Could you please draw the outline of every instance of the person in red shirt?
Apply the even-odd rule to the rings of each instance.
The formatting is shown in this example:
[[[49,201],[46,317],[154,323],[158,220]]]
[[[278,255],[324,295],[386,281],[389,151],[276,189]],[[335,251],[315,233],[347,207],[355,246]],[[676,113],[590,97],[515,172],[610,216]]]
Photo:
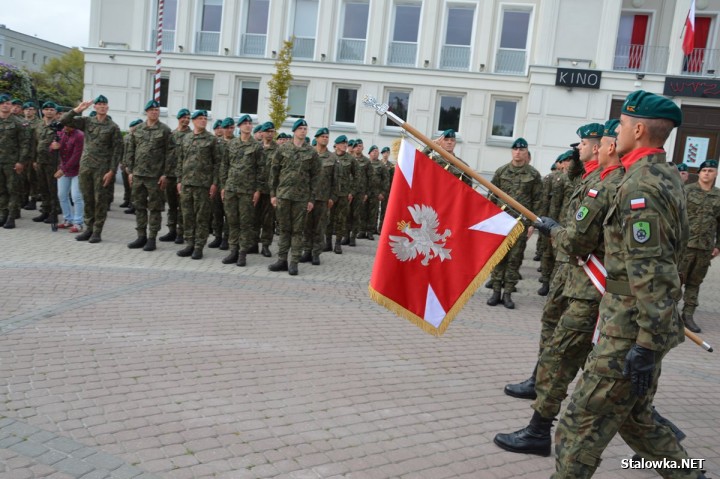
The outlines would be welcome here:
[[[78,176],[80,159],[83,151],[84,139],[83,132],[66,125],[60,135],[60,141],[51,143],[50,148],[59,151],[60,160],[57,172],[54,175],[58,182],[58,196],[64,220],[62,224],[58,225],[59,228],[68,228],[70,232],[77,233],[83,231],[83,222],[84,201],[80,189]],[[72,196],[72,206],[69,200]]]

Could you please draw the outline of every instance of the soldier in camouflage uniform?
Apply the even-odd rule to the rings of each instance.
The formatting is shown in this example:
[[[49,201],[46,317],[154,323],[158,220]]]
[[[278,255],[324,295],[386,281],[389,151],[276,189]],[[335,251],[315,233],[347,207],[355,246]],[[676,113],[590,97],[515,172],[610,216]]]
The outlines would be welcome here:
[[[263,155],[258,165],[259,171],[259,183],[260,197],[255,207],[255,212],[253,228],[253,247],[251,251],[257,248],[258,243],[261,243],[260,254],[265,257],[271,257],[271,253],[269,248],[273,241],[275,217],[275,212],[270,202],[269,187],[269,174],[271,158],[279,145],[274,141],[275,132],[275,128],[273,123],[269,121],[260,125],[259,134],[262,139]]]
[[[143,248],[144,251],[155,251],[157,234],[161,227],[167,181],[167,177],[175,174],[170,170],[175,164],[175,145],[171,129],[159,120],[160,104],[154,99],[145,104],[146,121],[137,126],[135,131],[129,135],[128,150],[125,156],[128,179],[132,188],[132,202],[135,208],[137,239],[127,245],[129,249]]]
[[[37,173],[34,167],[26,168],[21,178],[21,195],[19,206],[26,210],[34,210],[37,208],[36,203],[36,197],[40,197]],[[26,102],[23,106],[23,114],[25,122],[32,131],[31,148],[31,163],[37,158],[37,139],[35,136],[35,130],[42,120],[37,115],[37,110],[34,103],[30,102]]]
[[[688,167],[685,163],[681,163],[677,165],[677,169],[682,180],[683,184],[687,184],[687,183],[689,176]]]
[[[381,151],[381,163],[386,167],[387,184],[387,188],[384,194],[385,200],[381,201],[380,208],[379,231],[381,231],[386,211],[395,170],[395,165],[389,161],[390,149],[389,147],[383,147]]]
[[[224,209],[221,197],[218,190],[218,194],[213,197],[211,201],[211,206],[210,231],[215,237],[207,246],[210,248],[219,248],[223,243],[224,237],[227,241],[227,236],[229,231],[225,216]],[[226,135],[226,129],[223,125],[223,120],[217,119],[213,125],[213,131],[218,143],[218,163],[224,155],[226,145],[229,140]]]
[[[262,144],[255,140],[252,135],[252,118],[248,115],[242,115],[237,122],[241,135],[229,141],[224,149],[220,170],[220,188],[229,230],[229,243],[230,253],[222,260],[223,264],[235,264],[240,267],[246,267],[247,255],[253,244],[257,247],[257,243],[254,238],[253,223],[255,216],[255,208],[260,198],[260,166],[263,156]]]
[[[540,207],[535,213],[539,216],[546,216],[549,208],[553,180],[560,172],[557,167],[558,164],[557,159],[551,166],[551,171],[542,178],[542,193]],[[536,243],[536,251],[532,261],[540,261],[545,250],[548,238],[544,236],[540,236]],[[542,272],[542,267],[538,268],[538,272]]]
[[[321,169],[317,184],[316,195],[313,208],[306,218],[303,240],[303,253],[299,262],[310,262],[314,265],[320,265],[320,255],[323,250],[324,245],[323,241],[325,237],[329,218],[329,213],[337,201],[339,194],[339,170],[337,158],[328,151],[327,146],[329,142],[329,130],[321,127],[315,134],[316,149],[321,165]]]
[[[707,273],[712,259],[720,253],[720,189],[714,186],[718,171],[718,162],[714,160],[705,160],[698,169],[698,182],[684,187],[687,201],[687,213],[690,230],[688,245],[680,265],[680,271],[685,287],[683,299],[683,309],[682,316],[685,326],[690,330],[698,334],[702,330],[695,322],[693,316],[698,303],[699,289]]]
[[[348,141],[346,135],[339,135],[334,142],[334,148],[335,152],[330,156],[336,160],[338,167],[338,197],[337,201],[330,212],[329,225],[326,237],[325,251],[329,251],[332,246],[332,235],[336,235],[336,241],[333,250],[335,254],[342,254],[342,249],[341,245],[343,237],[351,227],[351,206],[355,197],[356,187],[355,178],[357,174],[357,164],[354,157],[348,152]]]
[[[577,208],[565,227],[550,217],[542,217],[536,226],[543,235],[552,235],[552,240],[558,249],[570,255],[563,293],[568,300],[567,305],[549,340],[540,355],[537,368],[535,389],[537,397],[532,406],[535,411],[528,427],[510,434],[498,434],[493,441],[507,451],[549,456],[551,452],[550,429],[565,397],[569,386],[583,365],[592,347],[592,337],[597,320],[599,304],[602,294],[593,284],[582,265],[593,255],[601,262],[604,258],[603,223],[614,197],[616,188],[622,177],[623,171],[615,147],[617,120],[610,120],[605,123],[598,156],[599,165],[598,174],[589,175],[574,197]]]
[[[24,122],[12,114],[12,107],[11,98],[5,94],[0,94],[0,223],[6,229],[15,228],[15,219],[14,212],[19,211],[20,193],[20,185],[23,171],[30,165],[31,139],[31,131],[24,126]]]
[[[495,172],[492,183],[515,199],[521,204],[532,211],[538,209],[540,205],[542,192],[542,180],[538,171],[529,165],[528,144],[523,138],[517,138],[512,145],[512,161]],[[528,237],[532,234],[532,226],[526,221],[529,233],[521,235],[508,253],[492,272],[493,288],[493,294],[487,302],[491,307],[500,303],[502,293],[502,304],[509,309],[513,309],[515,305],[511,297],[511,293],[519,280],[519,271],[522,261]],[[501,203],[493,194],[488,195],[495,204]]]
[[[57,181],[55,177],[59,164],[59,152],[50,150],[50,145],[58,138],[58,132],[50,125],[56,121],[57,107],[53,102],[45,102],[43,110],[43,119],[35,124],[33,137],[36,141],[35,148],[36,154],[33,165],[39,187],[43,200],[41,207],[41,214],[33,219],[34,222],[44,222],[48,224],[58,224],[57,216],[61,211],[57,191]]]
[[[271,271],[287,271],[291,275],[297,275],[302,246],[302,238],[306,216],[314,207],[313,199],[317,197],[317,189],[321,166],[317,153],[305,140],[307,133],[307,123],[301,118],[294,123],[292,130],[294,134],[293,140],[279,147],[271,159],[270,188],[271,202],[276,209],[276,214],[280,236],[278,242],[278,260],[267,268]],[[287,257],[292,247],[291,258],[289,264]]]
[[[461,180],[468,185],[472,187],[472,178],[468,176],[459,169],[445,160],[442,156],[430,148],[428,147],[423,149],[423,154],[429,156],[432,160],[454,176]],[[454,150],[457,144],[456,133],[452,128],[444,131],[440,137],[434,140],[434,143],[436,143],[446,151],[467,165],[462,159],[455,155]]]
[[[101,235],[111,200],[111,189],[119,163],[123,154],[123,142],[119,127],[108,117],[108,99],[100,94],[95,100],[82,102],[72,110],[63,115],[61,123],[80,130],[84,132],[84,147],[80,163],[79,181],[81,190],[85,203],[84,219],[88,229],[76,236],[76,240],[97,243],[101,242]],[[93,102],[96,114],[93,118],[80,116]]]
[[[219,179],[219,171],[220,159],[217,139],[206,130],[207,122],[207,112],[203,110],[195,110],[191,116],[193,127],[192,133],[184,136],[181,144],[176,146],[177,164],[177,189],[181,197],[183,218],[184,235],[187,246],[176,253],[180,257],[189,257],[198,260],[203,257],[203,249],[208,238],[211,213],[211,199],[218,195],[217,186]]]
[[[385,201],[388,188],[387,170],[379,160],[379,150],[377,146],[372,145],[369,151],[370,166],[368,209],[368,220],[366,228],[367,234],[367,239],[374,240],[373,234],[378,232],[379,214],[380,203]]]
[[[599,338],[584,366],[584,371],[564,415],[559,423],[556,438],[556,473],[551,477],[580,479],[591,477],[601,462],[602,452],[618,432],[628,445],[644,459],[682,461],[690,458],[670,428],[653,420],[652,406],[664,355],[684,340],[683,325],[676,306],[682,294],[678,266],[687,243],[689,229],[682,183],[674,167],[667,164],[666,154],[662,147],[673,128],[679,126],[682,120],[681,110],[671,100],[643,91],[629,94],[622,107],[616,148],[626,171],[605,220],[604,228],[606,291],[600,303]],[[700,471],[685,469],[657,469],[658,474],[668,478],[704,478]]]
[[[183,244],[183,227],[182,212],[180,204],[180,198],[177,188],[177,179],[176,175],[177,167],[177,150],[174,155],[170,158],[170,163],[166,169],[168,173],[166,177],[165,199],[167,203],[168,209],[166,223],[169,231],[164,235],[157,239],[162,242],[174,242],[177,244]],[[183,108],[177,112],[178,127],[171,133],[173,143],[177,149],[185,136],[193,132],[189,127],[190,119],[190,113],[188,109]]]
[[[356,161],[356,185],[357,193],[355,201],[351,204],[352,212],[352,228],[348,240],[348,246],[355,246],[355,238],[362,239],[367,238],[367,233],[365,229],[368,221],[368,205],[369,191],[371,179],[370,162],[369,158],[363,154],[363,143],[362,139],[356,139],[352,153]]]

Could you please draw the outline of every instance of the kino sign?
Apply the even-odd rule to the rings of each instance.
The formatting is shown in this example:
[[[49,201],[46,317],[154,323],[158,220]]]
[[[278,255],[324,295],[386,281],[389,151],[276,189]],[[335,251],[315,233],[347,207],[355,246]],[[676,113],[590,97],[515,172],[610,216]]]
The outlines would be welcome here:
[[[570,88],[576,87],[581,88],[600,89],[601,71],[591,70],[557,68],[555,85]]]

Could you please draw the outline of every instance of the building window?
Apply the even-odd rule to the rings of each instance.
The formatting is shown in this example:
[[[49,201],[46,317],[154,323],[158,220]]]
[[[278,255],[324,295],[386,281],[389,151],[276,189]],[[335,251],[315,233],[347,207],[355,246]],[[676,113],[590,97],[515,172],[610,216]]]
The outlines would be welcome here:
[[[37,64],[37,55],[38,54],[34,53],[32,55],[32,62],[33,64]]]
[[[256,56],[264,56],[265,54],[269,12],[269,0],[249,0],[247,7],[247,12],[245,26],[245,33],[241,35],[241,40],[240,51],[241,55]]]
[[[465,70],[469,69],[471,53],[471,47],[475,10],[474,6],[459,6],[449,6],[447,10],[447,16],[445,36],[445,41],[441,51],[440,67],[449,69],[460,70]]]
[[[459,133],[460,129],[460,120],[463,97],[455,95],[444,95],[440,95],[438,123],[437,130],[442,132],[448,129],[452,129]]]
[[[289,118],[305,118],[307,95],[307,85],[302,84],[291,84],[288,90],[287,104],[289,109],[288,114]]]
[[[15,58],[15,49],[14,47],[10,47],[9,53],[10,58]]]
[[[387,98],[388,110],[403,120],[407,120],[410,93],[409,91],[395,90],[388,90],[386,98]],[[397,127],[398,125],[388,118],[385,126],[392,127]]]
[[[369,11],[369,5],[366,1],[361,3],[348,1],[344,5],[344,13],[342,19],[342,32],[338,48],[338,61],[362,63],[364,61],[366,40]]]
[[[319,4],[318,0],[296,0],[295,7],[293,29],[293,34],[295,37],[293,48],[293,57],[300,59],[312,59],[314,55],[318,10]]]
[[[196,78],[195,85],[195,94],[194,109],[207,110],[209,113],[212,109],[213,79],[209,78]]]
[[[503,10],[500,44],[497,53],[495,68],[495,73],[516,74],[521,75],[525,73],[526,67],[528,34],[530,23],[531,11]]]
[[[26,53],[28,53],[24,50],[22,50],[21,53],[21,61],[25,61],[26,59]]]
[[[414,66],[416,63],[417,51],[417,44],[419,29],[419,24],[421,13],[421,4],[396,4],[394,10],[394,24],[392,36],[392,40],[389,46],[388,59],[388,64],[395,65],[405,65]]]
[[[334,119],[335,123],[355,123],[355,117],[358,88],[346,87],[337,88],[335,114]]]
[[[237,96],[239,100],[237,107],[238,115],[248,114],[253,115],[257,115],[258,110],[259,92],[260,82],[256,80],[239,80],[238,89],[238,94]]]
[[[159,101],[161,108],[167,108],[168,102],[169,78],[164,77],[160,79],[160,96]],[[153,90],[154,92],[154,87]]]
[[[177,14],[178,0],[164,0],[163,11],[162,51],[171,52],[175,50],[175,38],[177,18]],[[157,22],[158,8],[156,0],[154,6],[153,24],[151,26],[151,35],[149,49],[155,51],[157,44]]]
[[[219,50],[220,31],[221,27],[223,5],[221,0],[203,0],[200,13],[200,28],[196,36],[196,53],[208,53],[217,54]]]
[[[705,16],[695,16],[694,48],[692,52],[684,58],[682,73],[685,74],[715,75],[720,69],[718,50],[708,48],[708,41],[712,42],[712,37],[708,34],[711,32],[712,18]]]
[[[48,58],[47,56],[43,56],[43,65],[47,64]]]
[[[492,121],[491,136],[512,138],[514,135],[517,110],[518,100],[501,99],[497,99],[494,103]]]
[[[0,45],[0,56],[4,56],[4,46],[1,42]]]

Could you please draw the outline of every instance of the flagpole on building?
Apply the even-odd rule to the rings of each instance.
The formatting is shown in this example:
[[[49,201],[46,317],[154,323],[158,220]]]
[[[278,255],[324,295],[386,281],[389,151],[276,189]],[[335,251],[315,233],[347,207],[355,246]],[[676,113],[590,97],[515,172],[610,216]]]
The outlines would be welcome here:
[[[403,129],[440,155],[447,161],[467,175],[474,179],[501,200],[523,216],[533,222],[538,221],[538,216],[489,181],[484,178],[467,165],[445,150],[415,128],[388,110],[388,104],[379,104],[375,98],[366,94],[362,101],[365,106],[374,108],[377,114],[381,116],[386,116]]]
[[[162,50],[162,34],[163,24],[164,0],[158,0],[158,15],[157,30],[156,63],[154,90],[153,100],[160,102],[161,80],[161,72]]]

